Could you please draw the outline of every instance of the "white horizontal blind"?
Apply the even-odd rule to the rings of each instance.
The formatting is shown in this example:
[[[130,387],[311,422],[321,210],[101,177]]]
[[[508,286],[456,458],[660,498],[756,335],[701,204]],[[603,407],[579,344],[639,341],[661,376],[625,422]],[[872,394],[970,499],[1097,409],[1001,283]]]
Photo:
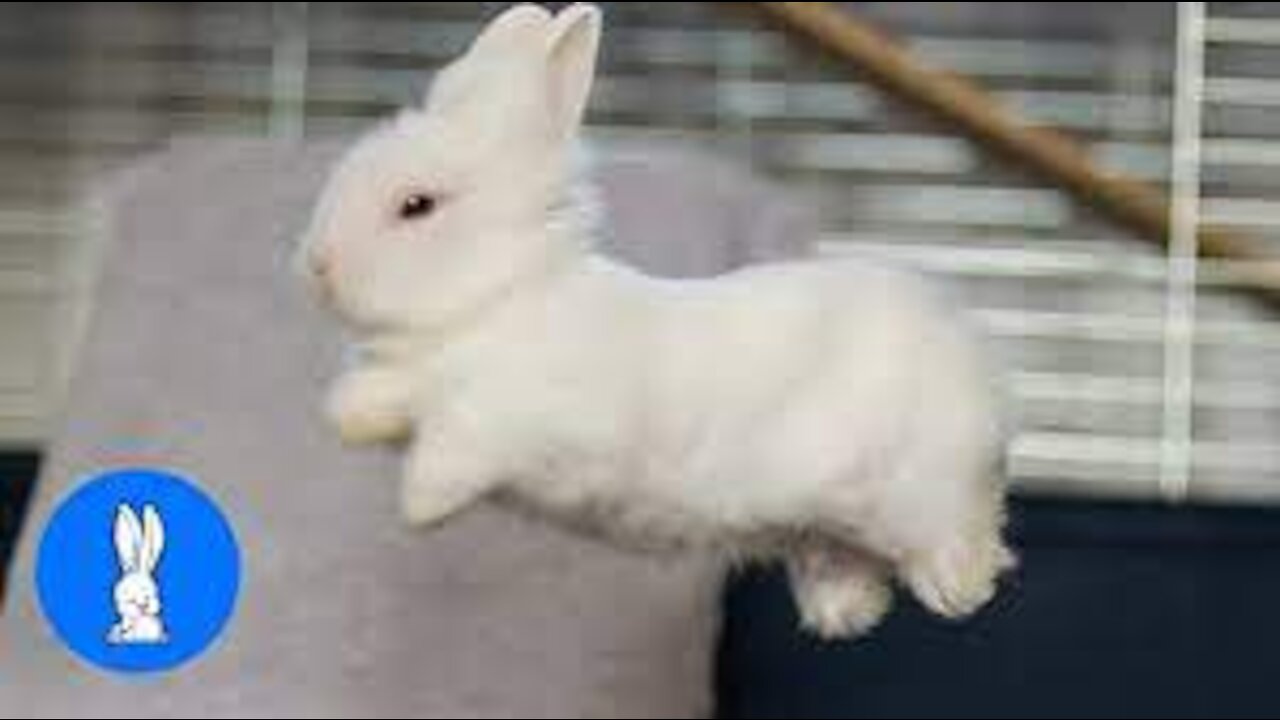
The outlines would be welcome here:
[[[953,132],[861,83],[849,70],[763,21],[740,3],[610,3],[602,74],[592,108],[593,133],[600,138],[658,138],[736,157],[773,176],[821,212],[823,253],[868,252],[922,267],[951,284],[985,327],[1009,369],[1007,388],[1020,428],[1010,450],[1011,467],[1021,485],[1072,492],[1154,496],[1168,485],[1171,423],[1168,375],[1170,259],[1161,249],[1136,241],[1044,183],[994,159]],[[38,439],[58,380],[41,375],[64,342],[51,323],[81,234],[67,208],[84,181],[177,133],[316,135],[352,132],[419,95],[431,69],[452,56],[502,3],[212,3],[62,4],[0,5],[0,162],[15,171],[0,173],[0,330],[27,332],[26,355],[7,341],[0,353],[0,436]],[[973,76],[1033,122],[1063,127],[1102,162],[1166,187],[1170,177],[1177,31],[1175,3],[850,3],[851,7],[905,37],[913,48],[940,67]],[[1184,460],[1192,496],[1280,497],[1280,325],[1233,292],[1230,263],[1199,264],[1184,424],[1191,437]],[[1280,48],[1280,32],[1265,3],[1209,3],[1203,182],[1205,217],[1248,225],[1268,238],[1280,231],[1279,134],[1280,80],[1269,79],[1280,65],[1252,54]],[[1218,66],[1218,50],[1240,58]]]
[[[1280,175],[1275,156],[1280,147],[1280,105],[1275,102],[1280,86],[1280,8],[1274,3],[1228,3],[1187,3],[1193,23],[1198,12],[1201,28],[1189,28],[1191,35],[1200,35],[1203,77],[1192,97],[1182,98],[1184,105],[1201,115],[1196,199],[1198,220],[1247,233],[1280,258]],[[1196,329],[1192,425],[1193,435],[1191,493],[1195,497],[1280,497],[1280,345],[1275,342],[1280,326],[1276,312],[1241,306],[1228,283],[1215,282],[1239,270],[1231,262],[1202,261],[1194,318]],[[1219,401],[1224,393],[1236,401],[1230,403]]]

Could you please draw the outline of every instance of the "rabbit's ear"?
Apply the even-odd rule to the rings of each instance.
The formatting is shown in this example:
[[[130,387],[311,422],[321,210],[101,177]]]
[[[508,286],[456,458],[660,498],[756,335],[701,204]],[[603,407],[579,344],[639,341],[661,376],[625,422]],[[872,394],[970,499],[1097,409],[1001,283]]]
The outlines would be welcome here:
[[[552,21],[547,57],[548,103],[557,133],[563,138],[572,137],[581,123],[594,77],[600,39],[602,20],[600,10],[593,4],[575,4],[560,12]]]
[[[422,106],[439,109],[453,108],[473,98],[478,94],[482,96],[501,87],[504,80],[509,81],[509,76],[496,81],[490,76],[512,66],[531,67],[540,59],[552,17],[550,12],[538,5],[522,4],[511,8],[496,17],[485,26],[460,58],[437,73],[427,88],[422,100]]]
[[[124,572],[129,573],[136,572],[140,566],[140,552],[142,541],[142,528],[138,518],[130,506],[121,503],[117,509],[113,531],[114,542],[120,566]]]
[[[141,570],[146,573],[152,572],[157,565],[165,544],[165,535],[162,521],[154,506],[147,504],[143,510],[143,528],[141,548],[139,554]]]
[[[527,3],[514,6],[497,16],[486,25],[471,45],[468,54],[475,56],[504,54],[514,52],[527,52],[537,47],[542,42],[546,32],[546,28],[552,19],[551,13],[539,5]]]

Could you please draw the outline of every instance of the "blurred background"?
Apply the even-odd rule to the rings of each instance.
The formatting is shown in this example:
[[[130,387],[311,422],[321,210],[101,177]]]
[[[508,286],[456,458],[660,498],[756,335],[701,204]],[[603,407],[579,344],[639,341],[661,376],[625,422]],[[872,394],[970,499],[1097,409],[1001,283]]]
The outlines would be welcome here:
[[[1158,493],[1164,447],[1167,403],[1189,401],[1165,396],[1166,257],[1048,184],[994,158],[955,129],[863,83],[854,69],[785,30],[746,3],[614,3],[591,120],[595,137],[651,137],[701,147],[746,162],[816,208],[822,223],[821,251],[835,255],[856,248],[917,265],[952,280],[996,341],[1012,371],[1008,388],[1021,417],[1011,458],[1021,483],[1070,491],[1148,496]],[[76,284],[94,260],[76,209],[79,195],[94,179],[178,135],[319,136],[352,133],[418,97],[432,69],[454,55],[500,3],[2,3],[0,7],[0,373],[0,439],[12,448],[38,448],[56,409],[75,325],[61,314],[80,301]],[[1163,187],[1171,176],[1177,28],[1176,3],[850,3],[860,16],[896,33],[927,63],[975,79],[1028,122],[1060,128],[1081,142],[1097,162]],[[1195,344],[1193,493],[1277,495],[1280,490],[1280,326],[1231,289],[1229,273],[1207,262],[1201,270]],[[1280,13],[1269,3],[1207,3],[1202,213],[1273,242],[1280,226],[1280,78]]]
[[[1009,369],[1004,389],[1017,417],[1008,466],[1024,497],[1070,499],[1104,517],[1121,497],[1149,509],[1176,502],[1192,513],[1224,504],[1259,513],[1280,497],[1280,318],[1238,280],[1257,269],[1232,260],[1194,260],[1185,246],[1168,250],[1108,220],[1055,185],[972,142],[962,130],[868,84],[858,70],[748,3],[610,3],[602,70],[591,108],[591,136],[602,139],[654,139],[711,152],[750,166],[817,210],[822,253],[867,252],[920,267],[949,283],[989,334]],[[0,470],[0,529],[12,534],[38,455],[55,419],[83,320],[92,310],[91,282],[100,259],[80,204],[85,190],[108,173],[177,136],[268,136],[288,139],[348,135],[418,97],[432,69],[456,54],[502,3],[45,3],[0,3],[0,444],[6,451]],[[1172,193],[1175,216],[1237,230],[1280,256],[1280,3],[899,2],[838,4],[899,38],[922,62],[977,82],[1028,124],[1056,128],[1077,141],[1092,161]]]

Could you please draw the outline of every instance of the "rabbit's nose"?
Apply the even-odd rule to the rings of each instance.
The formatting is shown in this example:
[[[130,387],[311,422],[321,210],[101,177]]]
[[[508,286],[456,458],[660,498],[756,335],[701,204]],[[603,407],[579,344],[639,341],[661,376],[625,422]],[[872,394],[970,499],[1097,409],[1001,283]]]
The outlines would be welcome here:
[[[327,255],[316,253],[312,253],[309,259],[310,269],[313,275],[319,279],[326,279],[330,273],[332,264]]]

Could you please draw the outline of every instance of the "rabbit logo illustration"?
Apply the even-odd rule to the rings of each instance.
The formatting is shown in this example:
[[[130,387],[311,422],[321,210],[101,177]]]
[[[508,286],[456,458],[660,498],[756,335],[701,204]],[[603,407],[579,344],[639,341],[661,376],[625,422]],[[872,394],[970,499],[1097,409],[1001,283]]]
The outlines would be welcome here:
[[[169,470],[132,467],[108,470],[85,479],[59,503],[46,522],[36,558],[35,584],[39,605],[56,638],[72,653],[102,670],[125,673],[171,672],[210,649],[234,614],[241,576],[241,552],[228,519],[210,496],[189,479]]]
[[[119,504],[114,520],[113,537],[121,575],[113,590],[114,605],[119,618],[108,633],[108,642],[114,644],[149,644],[164,643],[168,640],[161,614],[162,609],[159,586],[154,574],[164,548],[164,527],[161,517],[152,504],[144,505],[141,522],[129,504]]]

